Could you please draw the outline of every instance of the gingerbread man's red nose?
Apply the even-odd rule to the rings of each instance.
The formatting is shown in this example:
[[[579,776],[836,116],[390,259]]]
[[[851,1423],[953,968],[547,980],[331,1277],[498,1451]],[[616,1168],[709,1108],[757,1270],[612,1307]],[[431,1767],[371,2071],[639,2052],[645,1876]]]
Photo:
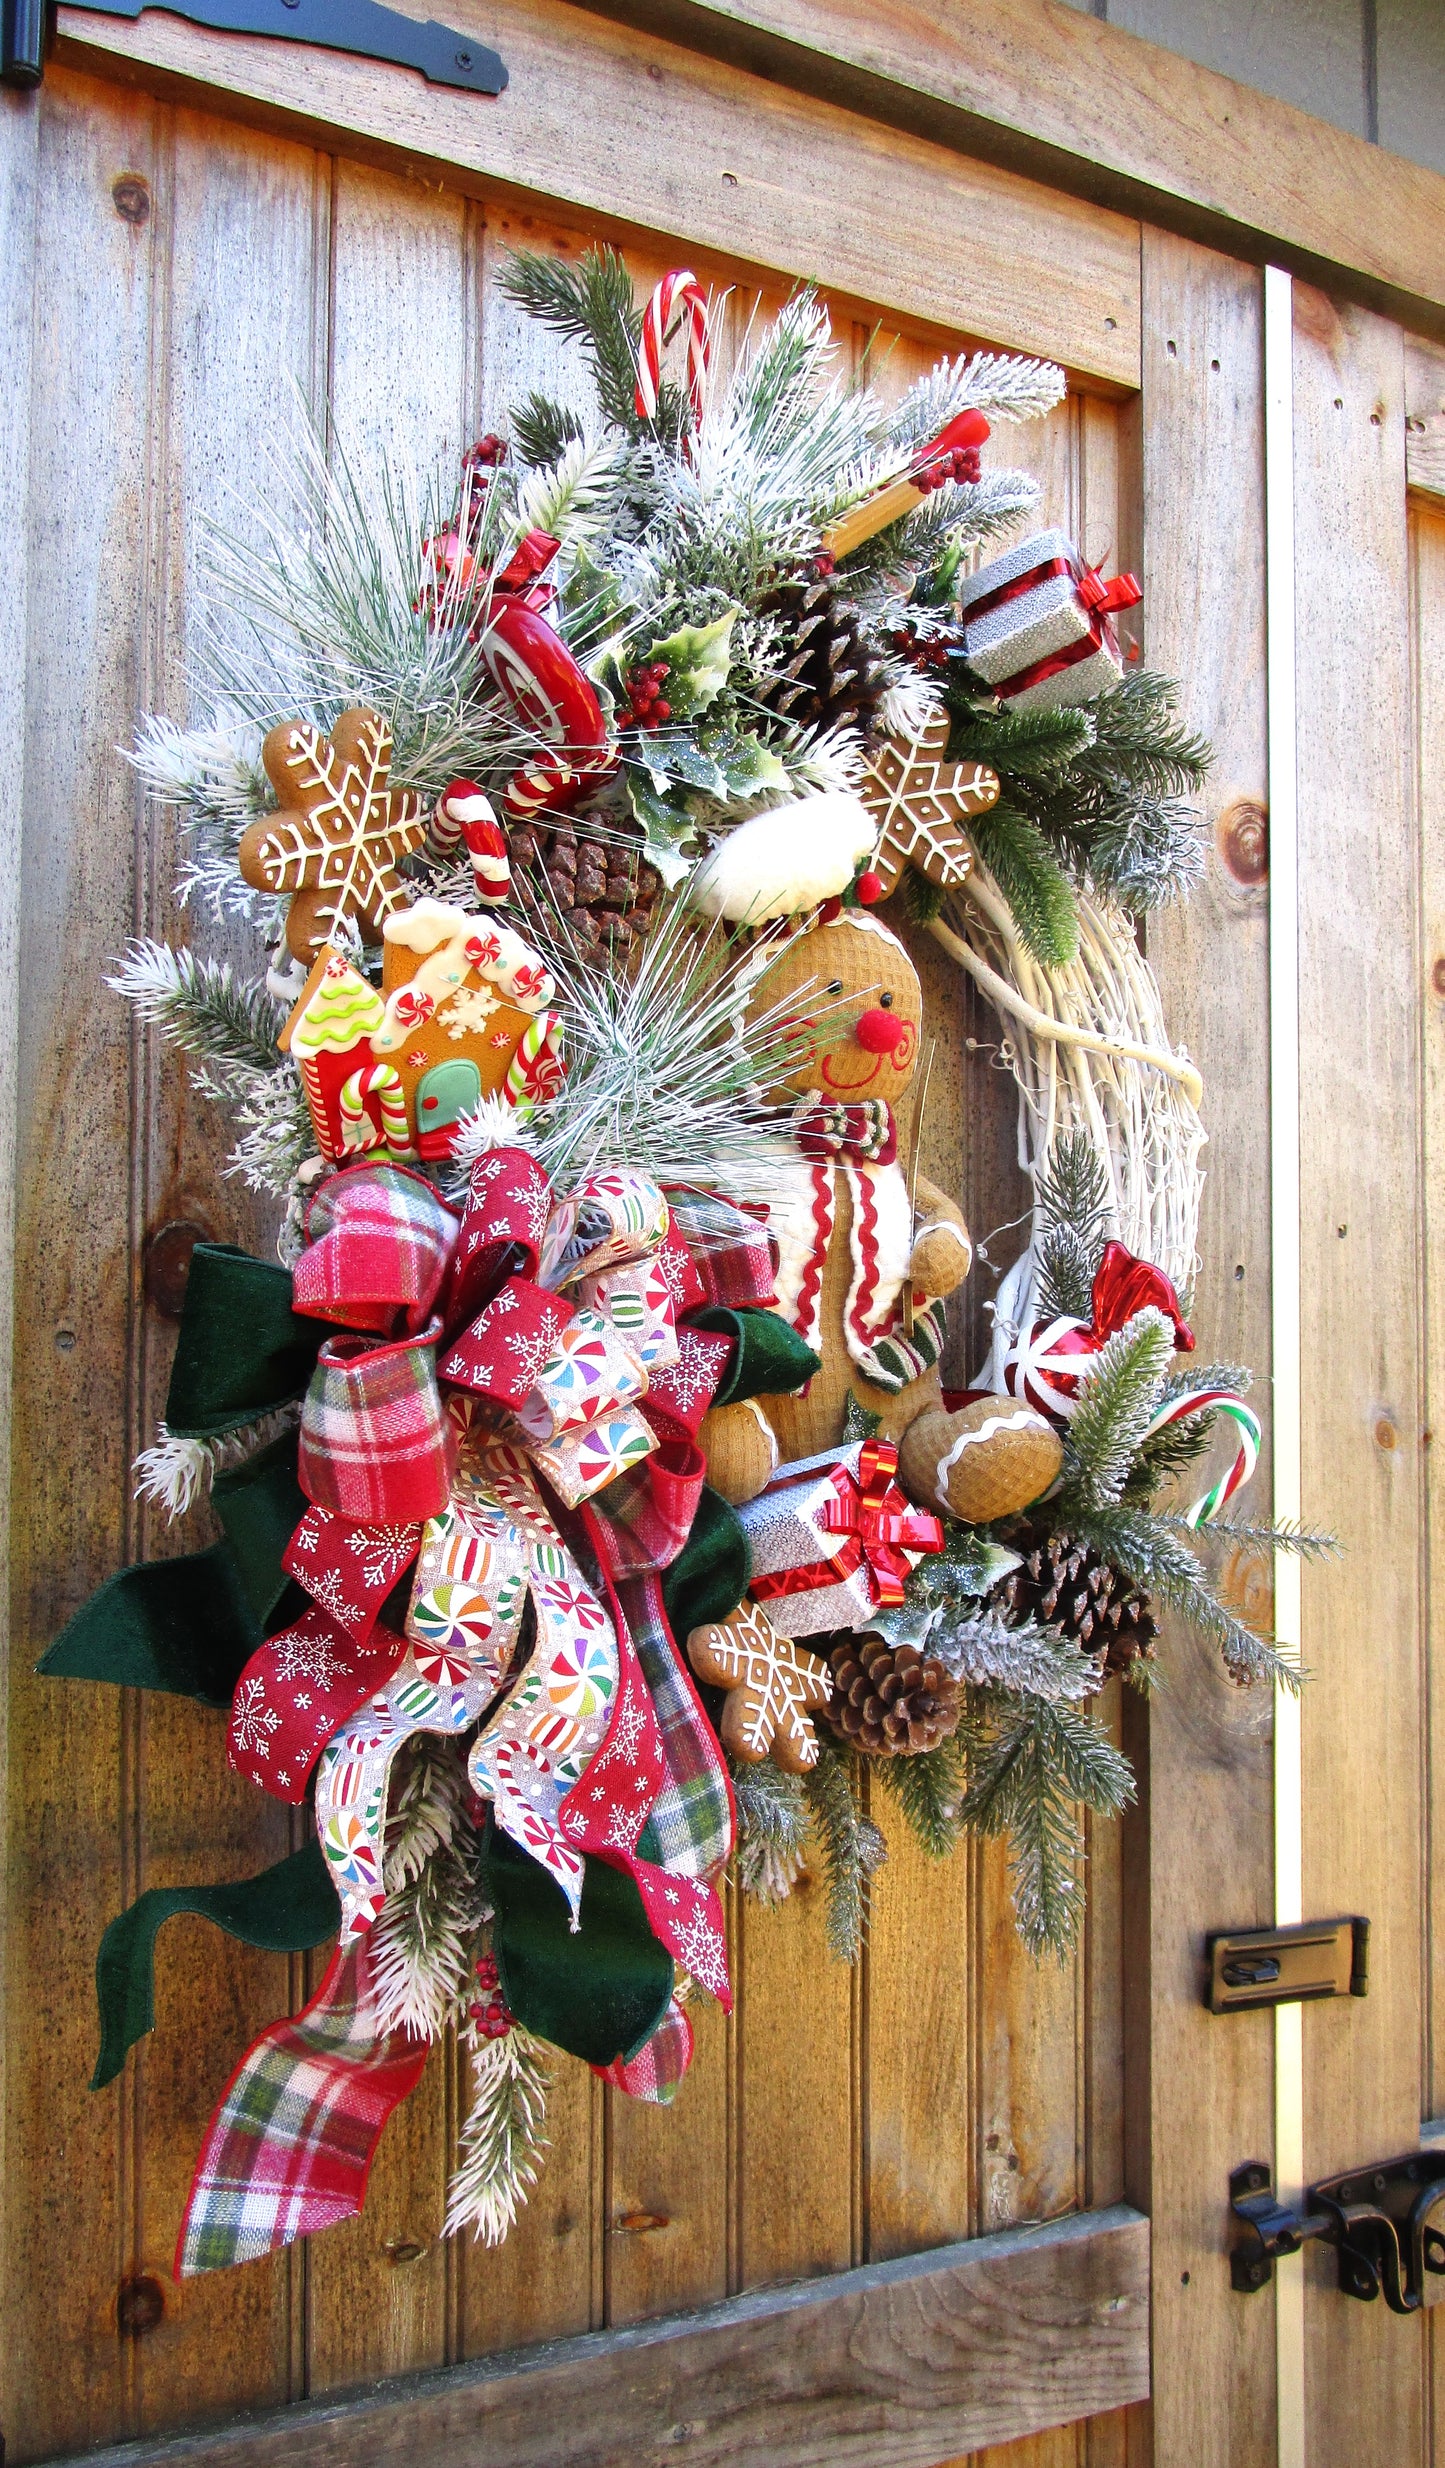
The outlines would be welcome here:
[[[879,1008],[870,1008],[859,1017],[855,1030],[856,1041],[868,1052],[876,1054],[893,1053],[907,1033],[907,1022],[892,1012]]]

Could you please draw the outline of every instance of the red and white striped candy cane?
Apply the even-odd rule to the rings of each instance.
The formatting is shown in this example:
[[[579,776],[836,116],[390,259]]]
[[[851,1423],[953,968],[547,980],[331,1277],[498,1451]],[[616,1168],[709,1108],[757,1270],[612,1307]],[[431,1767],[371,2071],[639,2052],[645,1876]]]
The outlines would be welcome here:
[[[459,779],[450,784],[439,799],[428,832],[428,849],[438,857],[452,857],[464,843],[472,860],[476,898],[486,907],[503,904],[510,895],[511,879],[507,843],[489,798],[470,780]]]
[[[535,1015],[520,1039],[506,1077],[503,1092],[504,1100],[524,1115],[558,1095],[566,1074],[561,1052],[562,1018],[558,1012],[546,1011]]]
[[[1204,1413],[1220,1412],[1234,1423],[1239,1434],[1238,1447],[1231,1467],[1185,1513],[1185,1522],[1193,1528],[1210,1522],[1233,1494],[1243,1487],[1256,1468],[1262,1430],[1256,1414],[1236,1395],[1227,1391],[1193,1391],[1169,1401],[1152,1419],[1144,1435],[1145,1439],[1166,1428]]]
[[[593,780],[615,769],[616,757],[606,746],[584,752],[546,751],[515,773],[503,793],[503,804],[511,819],[526,822],[542,811],[564,811],[578,801]]]
[[[684,313],[688,321],[687,379],[694,429],[701,423],[711,351],[710,312],[707,296],[690,269],[675,269],[666,273],[654,290],[644,313],[635,407],[638,417],[652,419],[657,409],[663,348]]]

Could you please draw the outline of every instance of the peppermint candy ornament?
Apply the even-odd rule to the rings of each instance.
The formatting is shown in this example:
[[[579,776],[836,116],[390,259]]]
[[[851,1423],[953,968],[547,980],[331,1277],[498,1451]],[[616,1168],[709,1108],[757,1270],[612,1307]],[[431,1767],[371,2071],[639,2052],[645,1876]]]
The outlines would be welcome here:
[[[1077,1408],[1079,1379],[1092,1356],[1139,1311],[1154,1307],[1173,1323],[1175,1350],[1193,1351],[1194,1335],[1181,1316],[1176,1290],[1163,1272],[1132,1254],[1122,1242],[1107,1242],[1092,1288],[1093,1317],[1090,1324],[1068,1315],[1021,1329],[1004,1351],[998,1389],[1059,1420],[1070,1421]]]

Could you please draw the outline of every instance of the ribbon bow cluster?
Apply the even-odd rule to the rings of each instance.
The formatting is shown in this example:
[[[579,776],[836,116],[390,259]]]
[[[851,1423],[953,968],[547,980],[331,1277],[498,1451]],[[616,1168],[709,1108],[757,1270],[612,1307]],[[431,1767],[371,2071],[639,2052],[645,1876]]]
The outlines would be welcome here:
[[[677,1679],[655,1635],[656,1670],[642,1667],[616,1588],[668,1564],[690,1530],[706,1471],[695,1431],[736,1349],[734,1310],[772,1298],[772,1255],[763,1229],[721,1201],[686,1199],[696,1258],[658,1185],[631,1173],[595,1175],[559,1199],[529,1152],[505,1147],[479,1160],[461,1216],[405,1167],[366,1164],[335,1175],[317,1194],[293,1277],[293,1309],[332,1324],[303,1405],[297,1475],[310,1504],[283,1558],[311,1601],[300,1619],[256,1649],[235,1692],[231,1761],[273,1795],[299,1802],[315,1768],[318,1836],[342,1903],[344,1944],[368,1928],[385,1904],[382,1858],[390,1763],[411,1732],[460,1732],[479,1720],[507,1682],[530,1599],[537,1640],[523,1676],[478,1735],[471,1778],[507,1833],[554,1876],[576,1919],[588,1851],[629,1870],[655,1933],[714,1994],[728,1993],[719,1913],[711,1884],[636,1858],[637,1837],[675,1784],[657,1711]],[[539,1472],[567,1510],[579,1510],[602,1573],[603,1601],[585,1578],[538,1485]]]

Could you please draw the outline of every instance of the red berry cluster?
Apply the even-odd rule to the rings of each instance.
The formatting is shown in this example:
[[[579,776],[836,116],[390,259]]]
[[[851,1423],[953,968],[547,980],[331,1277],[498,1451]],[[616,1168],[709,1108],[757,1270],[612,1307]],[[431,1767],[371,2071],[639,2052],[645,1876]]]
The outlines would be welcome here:
[[[965,447],[950,452],[938,458],[913,476],[913,485],[923,494],[929,494],[949,482],[972,485],[978,483],[981,477],[981,457],[978,447]]]
[[[485,2038],[493,2040],[506,2036],[512,2027],[514,2019],[500,1995],[498,1965],[492,1954],[479,1958],[476,1968],[477,1984],[483,1995],[470,2008],[470,2019]]]
[[[463,470],[494,469],[506,460],[507,446],[501,437],[493,433],[489,433],[464,451],[462,458]]]
[[[624,682],[629,699],[631,724],[642,729],[655,728],[671,719],[671,706],[661,695],[661,688],[669,673],[669,665],[665,660],[648,664],[629,673]]]
[[[918,668],[946,674],[953,659],[963,652],[962,639],[956,635],[944,634],[925,637],[910,628],[896,629],[891,638],[894,649]]]

